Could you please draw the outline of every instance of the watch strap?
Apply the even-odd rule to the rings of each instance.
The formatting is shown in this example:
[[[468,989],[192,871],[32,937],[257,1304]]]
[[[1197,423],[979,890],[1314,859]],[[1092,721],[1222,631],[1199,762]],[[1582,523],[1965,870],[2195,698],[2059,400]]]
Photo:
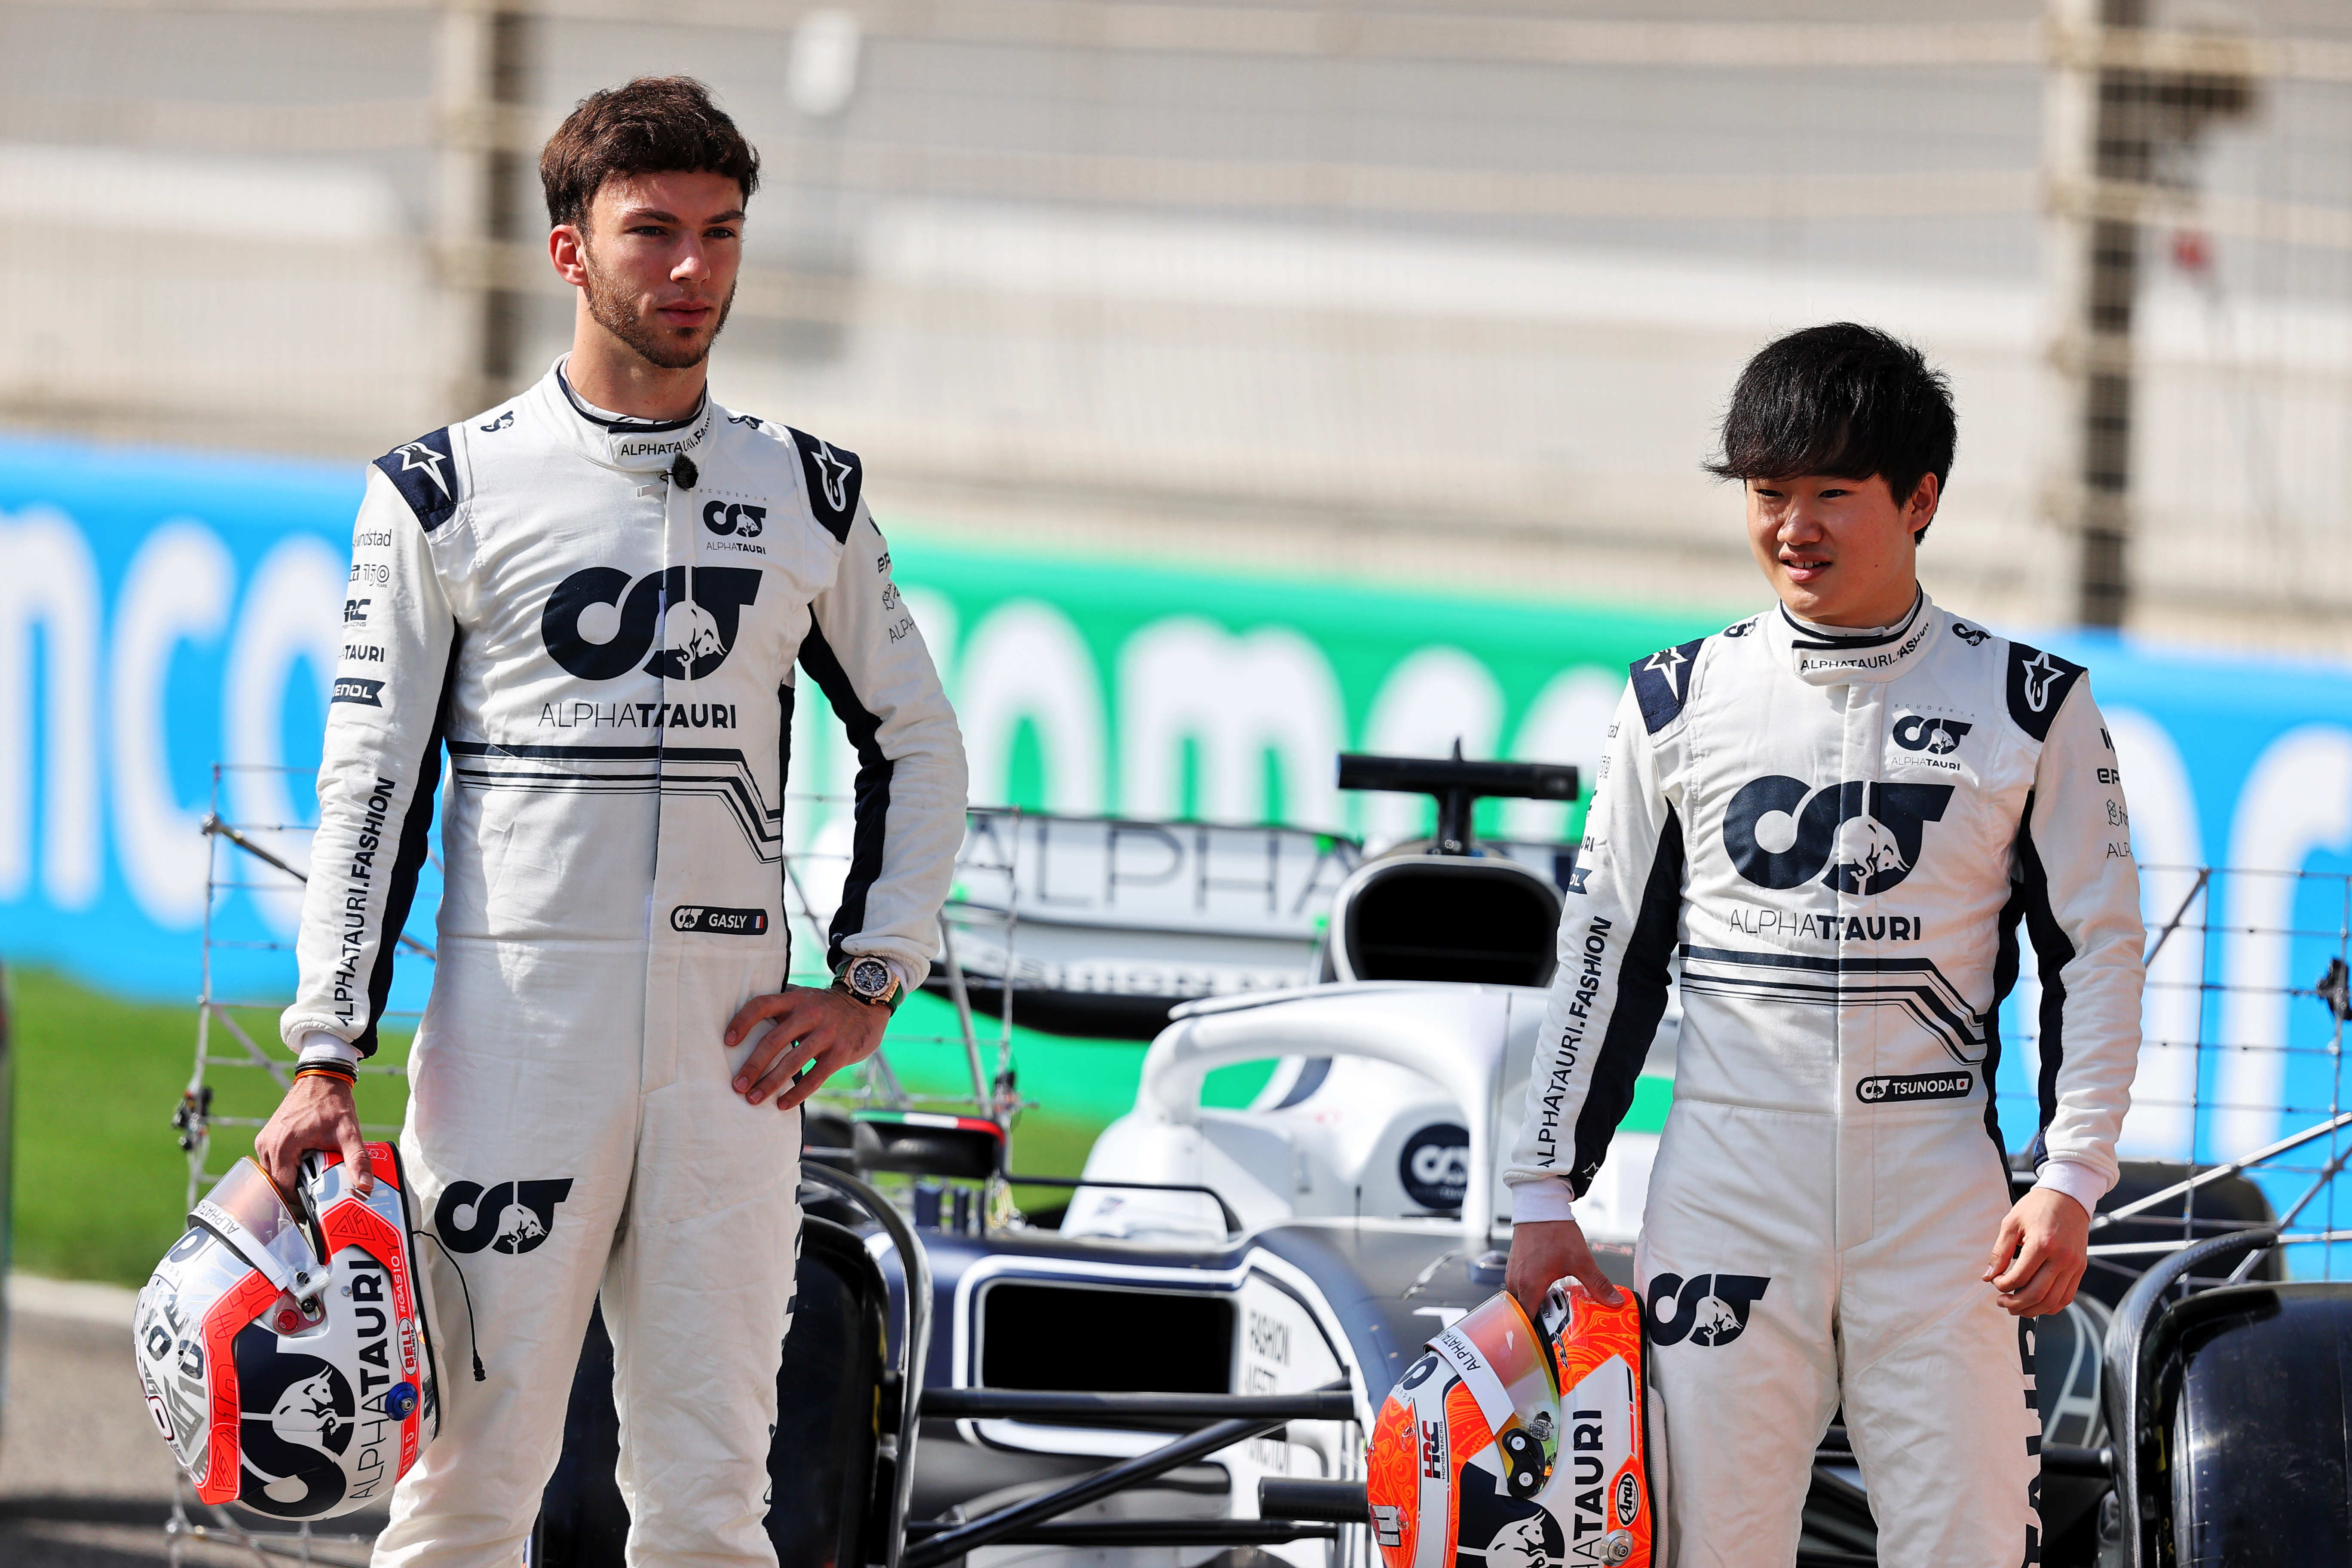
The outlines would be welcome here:
[[[835,975],[831,988],[841,993],[864,1005],[879,1007],[893,1016],[905,995],[905,986],[894,969],[886,963],[885,967],[891,976],[889,988],[879,996],[870,996],[858,991],[849,980],[850,970],[863,959],[853,959]]]

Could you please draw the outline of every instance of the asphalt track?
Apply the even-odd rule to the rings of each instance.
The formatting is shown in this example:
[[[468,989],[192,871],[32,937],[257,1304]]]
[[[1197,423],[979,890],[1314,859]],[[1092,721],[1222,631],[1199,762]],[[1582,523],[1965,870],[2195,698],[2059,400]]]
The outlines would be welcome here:
[[[11,1307],[5,1405],[0,1405],[0,1562],[11,1568],[144,1568],[171,1561],[171,1543],[164,1528],[171,1510],[175,1467],[148,1416],[133,1372],[129,1292],[105,1287],[58,1284],[18,1276],[10,1280]],[[212,1542],[183,1541],[179,1561],[194,1568],[230,1564],[262,1568],[252,1553]],[[310,1559],[323,1568],[360,1564],[366,1555],[363,1546],[341,1543],[318,1547]],[[361,1516],[367,1533],[380,1520]]]

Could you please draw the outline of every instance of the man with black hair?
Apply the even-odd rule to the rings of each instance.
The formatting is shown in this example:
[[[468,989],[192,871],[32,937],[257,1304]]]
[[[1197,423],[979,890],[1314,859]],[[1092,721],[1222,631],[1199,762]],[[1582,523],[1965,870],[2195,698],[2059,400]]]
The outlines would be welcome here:
[[[646,78],[583,100],[541,154],[552,267],[576,290],[572,349],[528,391],[386,453],[367,474],[319,789],[320,817],[299,942],[299,986],[280,1026],[302,1066],[256,1152],[285,1184],[305,1149],[338,1150],[372,1183],[350,1093],[358,1061],[371,1053],[440,793],[445,888],[432,994],[413,1048],[402,1166],[436,1246],[418,1253],[439,1308],[440,1434],[397,1489],[374,1561],[399,1568],[508,1568],[520,1562],[562,1444],[567,1400],[595,1304],[612,1331],[629,1561],[769,1568],[768,1459],[799,1228],[800,1103],[833,1072],[872,1055],[896,1001],[925,976],[964,822],[965,763],[955,721],[865,501],[856,454],[709,400],[706,361],[731,302],[758,156],[699,82]],[[854,844],[828,944],[833,989],[789,987],[783,816],[793,706],[804,673],[839,716],[858,755]]]
[[[1654,1164],[1635,1270],[1646,1313],[1666,1564],[1754,1567],[1793,1560],[1814,1447],[1841,1405],[1879,1528],[1878,1561],[1895,1568],[2011,1568],[2038,1560],[2039,1420],[2032,1390],[2029,1319],[2064,1309],[2084,1273],[2090,1212],[2118,1173],[2114,1150],[2137,1057],[2144,931],[2117,761],[2082,668],[1936,607],[1917,585],[1915,556],[1949,477],[1956,431],[1947,384],[1916,350],[1874,329],[1841,323],[1792,333],[1759,353],[1736,385],[1713,472],[1744,482],[1750,546],[1780,604],[1719,632],[1637,660],[1610,735],[1560,931],[1559,964],[1507,1181],[1516,1221],[1508,1288],[1531,1309],[1562,1275],[1615,1300],[1572,1215],[1629,1104],[1678,963],[1682,1014],[1675,1102]],[[2013,1205],[1992,1092],[2001,1049],[1997,1010],[2018,976],[2021,924],[2037,952],[2042,994],[2033,1188]]]

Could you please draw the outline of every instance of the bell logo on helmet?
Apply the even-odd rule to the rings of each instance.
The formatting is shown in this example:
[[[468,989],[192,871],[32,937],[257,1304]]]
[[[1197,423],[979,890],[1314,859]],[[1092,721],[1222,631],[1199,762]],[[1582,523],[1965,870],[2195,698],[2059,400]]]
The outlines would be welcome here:
[[[502,1182],[488,1188],[469,1181],[454,1181],[446,1188],[435,1211],[435,1227],[450,1251],[468,1255],[489,1249],[512,1256],[531,1252],[546,1241],[556,1220],[556,1207],[568,1197],[573,1178]]]
[[[1766,1294],[1770,1278],[1724,1273],[1695,1276],[1686,1280],[1672,1272],[1654,1275],[1645,1295],[1652,1344],[1667,1348],[1687,1341],[1697,1346],[1721,1347],[1738,1338],[1748,1325],[1753,1305]]]
[[[1737,792],[1727,808],[1722,831],[1725,847],[1742,876],[1750,882],[1771,889],[1791,889],[1817,878],[1842,891],[1860,895],[1882,894],[1902,882],[1917,864],[1927,822],[1940,822],[1954,788],[1948,784],[1845,783],[1816,790],[1787,775],[1766,775],[1750,781]]]

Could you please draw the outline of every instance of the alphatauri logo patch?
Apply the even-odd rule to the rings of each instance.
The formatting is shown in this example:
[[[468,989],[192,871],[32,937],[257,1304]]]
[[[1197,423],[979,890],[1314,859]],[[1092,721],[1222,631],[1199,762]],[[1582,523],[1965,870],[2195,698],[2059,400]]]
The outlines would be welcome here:
[[[1971,723],[1949,719],[1906,715],[1897,720],[1891,731],[1895,744],[1907,751],[1926,752],[1937,757],[1957,751],[1960,742],[1974,727]]]
[[[568,1196],[573,1178],[505,1181],[486,1188],[473,1181],[453,1181],[445,1190],[435,1212],[435,1227],[445,1246],[456,1253],[473,1255],[486,1248],[510,1255],[529,1253],[546,1242],[556,1222],[558,1207]]]
[[[1696,1346],[1719,1347],[1737,1339],[1748,1324],[1754,1303],[1765,1297],[1769,1278],[1724,1273],[1696,1275],[1686,1280],[1672,1272],[1653,1276],[1645,1298],[1652,1344],[1666,1348],[1687,1341]]]
[[[636,669],[670,679],[697,679],[708,677],[726,660],[738,633],[742,610],[755,601],[763,574],[756,569],[703,566],[692,573],[690,598],[688,570],[681,564],[631,581],[627,573],[611,567],[592,567],[572,574],[551,592],[541,616],[542,637],[550,656],[566,671],[583,680],[610,680]]]
[[[701,512],[702,523],[714,535],[733,535],[746,539],[756,538],[763,531],[767,507],[713,500],[705,504]]]
[[[1927,823],[1940,821],[1953,791],[1953,785],[1849,782],[1815,790],[1800,780],[1784,775],[1765,775],[1742,786],[1727,807],[1723,833],[1727,851],[1744,879],[1769,889],[1791,889],[1817,878],[1840,890],[1859,895],[1882,893],[1903,882],[1919,861]]]

